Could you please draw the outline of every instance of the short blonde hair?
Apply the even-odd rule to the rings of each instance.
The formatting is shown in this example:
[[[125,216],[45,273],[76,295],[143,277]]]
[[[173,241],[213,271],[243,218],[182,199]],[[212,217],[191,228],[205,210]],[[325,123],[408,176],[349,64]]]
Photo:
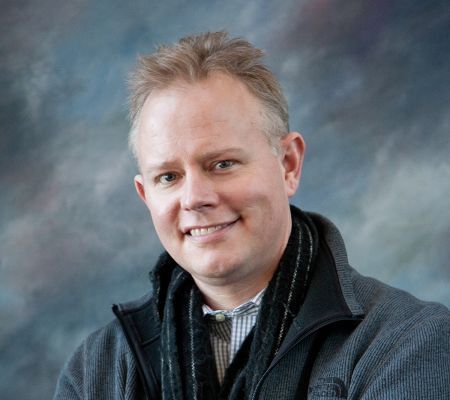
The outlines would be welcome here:
[[[137,65],[130,75],[129,83],[130,93],[129,102],[131,129],[129,136],[129,145],[133,154],[137,159],[137,125],[143,105],[148,96],[155,90],[160,90],[168,87],[174,82],[181,79],[189,83],[193,83],[206,78],[213,72],[221,72],[229,74],[243,82],[252,94],[261,101],[267,112],[264,114],[263,129],[270,143],[277,150],[279,139],[289,132],[288,113],[287,103],[278,81],[270,70],[262,62],[263,52],[244,39],[240,38],[229,38],[228,33],[224,31],[219,31],[184,37],[176,43],[169,46],[165,45],[158,47],[155,53],[139,57]]]

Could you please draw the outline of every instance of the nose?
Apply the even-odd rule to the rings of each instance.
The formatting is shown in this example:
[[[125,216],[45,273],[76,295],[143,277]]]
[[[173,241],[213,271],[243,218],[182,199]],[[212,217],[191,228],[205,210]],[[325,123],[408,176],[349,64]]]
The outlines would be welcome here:
[[[219,197],[215,185],[207,175],[199,172],[191,172],[185,175],[183,185],[183,189],[181,197],[181,207],[186,210],[191,210],[198,211],[205,208],[210,208],[216,206],[218,203]]]

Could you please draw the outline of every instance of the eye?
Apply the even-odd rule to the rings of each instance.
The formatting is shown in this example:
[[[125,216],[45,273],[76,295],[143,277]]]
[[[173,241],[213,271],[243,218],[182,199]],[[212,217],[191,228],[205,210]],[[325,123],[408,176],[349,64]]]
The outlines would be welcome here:
[[[169,184],[173,182],[177,179],[177,175],[175,173],[169,172],[170,173],[165,173],[160,175],[156,178],[156,182],[161,184],[165,184],[165,185]]]
[[[214,168],[220,170],[226,169],[231,167],[236,164],[235,163],[235,162],[231,160],[223,160],[216,163],[215,162]]]

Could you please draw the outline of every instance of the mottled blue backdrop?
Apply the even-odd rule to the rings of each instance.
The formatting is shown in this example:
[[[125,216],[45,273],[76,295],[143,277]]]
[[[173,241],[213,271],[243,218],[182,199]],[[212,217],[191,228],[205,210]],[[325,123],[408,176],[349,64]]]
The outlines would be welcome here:
[[[63,362],[86,335],[112,318],[110,303],[135,298],[149,289],[147,275],[161,248],[146,211],[135,194],[132,183],[135,167],[127,149],[126,87],[124,81],[138,53],[150,53],[159,42],[171,42],[186,34],[226,28],[234,35],[242,35],[267,51],[267,61],[280,79],[290,104],[291,126],[303,133],[309,147],[301,187],[293,202],[303,208],[327,214],[338,225],[346,238],[351,263],[360,271],[412,292],[415,296],[450,304],[450,158],[448,1],[379,0],[197,1],[26,0],[2,1],[0,16],[0,122],[0,398],[5,399],[49,399]]]

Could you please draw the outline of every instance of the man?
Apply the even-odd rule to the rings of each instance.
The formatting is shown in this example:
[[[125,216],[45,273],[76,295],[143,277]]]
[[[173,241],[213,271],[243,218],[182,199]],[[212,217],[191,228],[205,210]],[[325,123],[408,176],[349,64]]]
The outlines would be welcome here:
[[[159,48],[155,54],[142,58],[132,78],[130,146],[138,162],[140,174],[134,179],[137,192],[149,210],[158,235],[166,250],[152,272],[153,294],[131,303],[114,306],[116,320],[87,338],[62,371],[55,395],[56,399],[380,399],[450,399],[450,313],[444,306],[420,301],[406,293],[361,276],[349,267],[342,238],[334,225],[322,216],[306,213],[288,204],[299,184],[305,147],[301,134],[289,131],[287,105],[275,77],[261,62],[262,52],[243,39],[229,39],[224,31],[185,38],[173,46]]]

